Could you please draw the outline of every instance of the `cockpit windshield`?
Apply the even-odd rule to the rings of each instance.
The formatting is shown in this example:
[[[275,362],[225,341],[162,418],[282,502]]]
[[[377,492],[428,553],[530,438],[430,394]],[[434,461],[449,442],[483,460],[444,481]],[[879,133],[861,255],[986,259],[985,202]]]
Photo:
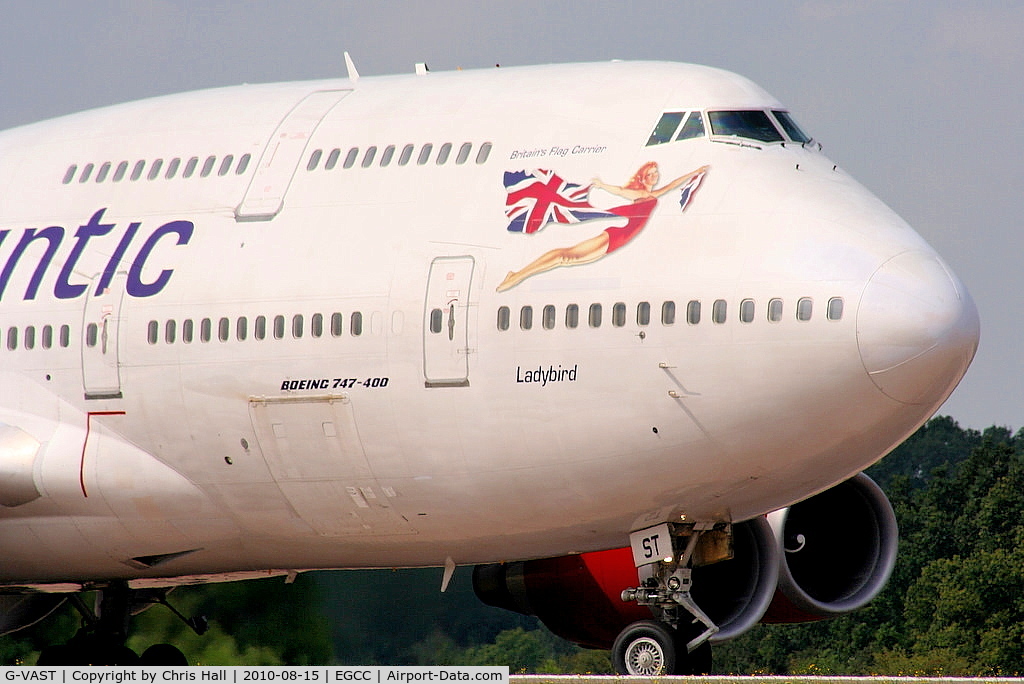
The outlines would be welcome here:
[[[767,112],[760,110],[742,110],[738,111],[709,111],[708,116],[713,136],[731,136],[750,139],[768,143],[777,142],[783,142],[785,139],[769,118]]]
[[[800,144],[811,142],[811,138],[804,133],[795,122],[789,112],[776,110],[773,110],[772,113],[776,119],[783,128],[788,136],[795,142],[802,143]]]

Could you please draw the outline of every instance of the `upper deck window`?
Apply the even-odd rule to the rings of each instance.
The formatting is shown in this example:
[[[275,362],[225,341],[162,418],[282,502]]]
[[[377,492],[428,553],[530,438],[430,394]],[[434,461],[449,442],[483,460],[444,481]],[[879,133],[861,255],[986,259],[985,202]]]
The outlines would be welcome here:
[[[811,138],[804,133],[795,122],[789,113],[784,111],[773,110],[772,113],[778,122],[782,127],[788,136],[794,141],[802,144],[810,142]]]
[[[761,110],[743,110],[739,111],[709,111],[708,115],[713,135],[720,136],[731,136],[750,139],[768,143],[775,142],[783,142],[784,138],[771,121],[766,112]]]

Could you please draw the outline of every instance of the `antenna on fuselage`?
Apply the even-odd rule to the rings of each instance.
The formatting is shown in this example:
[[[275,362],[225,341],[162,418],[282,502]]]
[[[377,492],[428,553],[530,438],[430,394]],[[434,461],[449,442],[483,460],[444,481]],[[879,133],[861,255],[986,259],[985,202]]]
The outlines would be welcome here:
[[[349,80],[354,84],[359,80],[359,74],[349,53],[345,50],[344,55]]]

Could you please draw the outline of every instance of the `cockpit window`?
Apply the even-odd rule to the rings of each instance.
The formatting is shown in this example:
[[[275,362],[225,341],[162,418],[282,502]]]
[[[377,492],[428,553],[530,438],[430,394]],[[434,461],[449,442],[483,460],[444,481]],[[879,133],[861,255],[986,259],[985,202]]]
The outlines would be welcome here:
[[[694,111],[689,114],[686,120],[675,139],[680,140],[690,139],[704,136],[704,126],[700,112]]]
[[[761,110],[743,110],[739,111],[709,111],[708,115],[713,136],[732,136],[750,139],[768,143],[785,141],[783,136],[771,121],[766,112]]]
[[[647,146],[657,145],[673,141],[679,141],[703,137],[705,132],[703,120],[699,109],[689,111],[680,111],[663,113],[646,143]]]
[[[663,114],[658,122],[647,143],[648,146],[665,143],[671,140],[686,112],[669,112]]]
[[[803,144],[811,141],[811,138],[804,133],[795,122],[789,112],[774,110],[772,112],[778,122],[793,141]]]

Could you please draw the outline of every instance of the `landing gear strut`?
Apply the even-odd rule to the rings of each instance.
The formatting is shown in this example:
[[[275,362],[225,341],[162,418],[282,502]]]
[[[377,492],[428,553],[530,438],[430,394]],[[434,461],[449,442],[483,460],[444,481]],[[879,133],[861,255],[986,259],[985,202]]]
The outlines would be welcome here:
[[[619,674],[644,676],[706,674],[711,668],[710,638],[720,630],[711,619],[696,603],[691,596],[693,566],[730,558],[731,528],[727,525],[698,524],[694,525],[665,524],[652,529],[641,548],[651,550],[650,541],[667,537],[671,542],[671,553],[639,566],[641,586],[624,590],[621,597],[624,602],[633,601],[651,608],[657,620],[635,622],[625,628],[616,638],[612,651],[613,664]]]
[[[170,644],[158,644],[150,647],[140,656],[125,645],[131,617],[156,604],[164,605],[198,634],[203,635],[209,627],[204,617],[187,618],[167,602],[167,590],[132,590],[125,582],[114,582],[98,591],[94,608],[90,608],[79,595],[72,595],[69,600],[82,617],[83,625],[68,643],[48,647],[41,652],[37,665],[188,665],[187,659],[180,650]]]

